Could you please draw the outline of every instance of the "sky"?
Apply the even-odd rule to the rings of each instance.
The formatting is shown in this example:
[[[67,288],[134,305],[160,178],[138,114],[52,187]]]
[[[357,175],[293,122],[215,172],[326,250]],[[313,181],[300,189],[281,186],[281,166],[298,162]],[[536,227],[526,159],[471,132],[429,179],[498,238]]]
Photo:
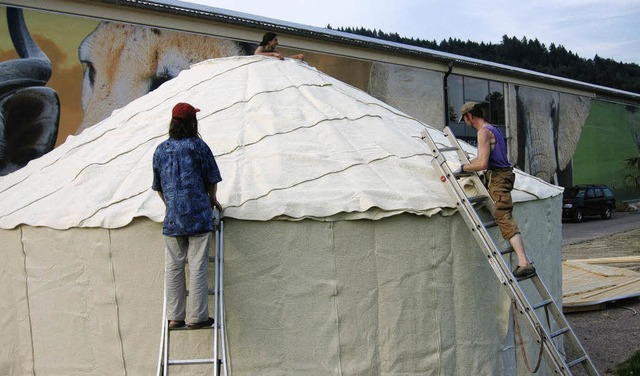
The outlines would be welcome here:
[[[466,41],[500,43],[503,35],[519,38],[537,39],[548,47],[552,43],[560,45],[584,58],[591,59],[596,55],[622,62],[640,64],[640,0],[496,0],[492,1],[464,0],[437,1],[431,0],[266,0],[189,0],[189,2],[307,25],[319,27],[361,27],[399,34],[404,37],[441,41],[450,37]]]

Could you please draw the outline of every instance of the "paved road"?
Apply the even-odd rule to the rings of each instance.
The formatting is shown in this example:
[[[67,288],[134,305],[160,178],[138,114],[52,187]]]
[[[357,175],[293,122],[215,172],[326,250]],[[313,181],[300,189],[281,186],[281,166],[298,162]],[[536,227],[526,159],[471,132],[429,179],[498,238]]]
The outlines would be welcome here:
[[[562,225],[562,245],[572,244],[605,236],[610,234],[628,231],[640,228],[640,211],[634,212],[614,212],[613,217],[609,220],[603,220],[598,217],[586,217],[582,223],[575,223],[565,220]]]
[[[640,315],[636,313],[640,310],[640,296],[607,303],[606,308],[592,311],[576,312],[565,315],[585,349],[602,375],[611,375],[610,370],[633,355],[636,351],[640,351]],[[640,229],[640,211],[636,212],[615,212],[611,220],[602,220],[598,217],[588,218],[582,223],[563,222],[562,226],[563,238],[563,246],[617,233]],[[584,375],[581,369],[575,369],[575,375]]]

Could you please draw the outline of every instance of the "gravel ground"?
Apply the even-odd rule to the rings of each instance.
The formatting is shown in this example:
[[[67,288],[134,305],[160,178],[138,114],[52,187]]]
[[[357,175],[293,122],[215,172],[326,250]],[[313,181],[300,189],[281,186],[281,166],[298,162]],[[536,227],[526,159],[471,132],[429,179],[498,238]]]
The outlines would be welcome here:
[[[607,304],[606,309],[575,313],[567,313],[566,316],[585,349],[602,375],[612,375],[611,371],[619,364],[623,362],[640,349],[640,298],[630,298]],[[640,255],[640,229],[614,234],[583,242],[562,246],[563,260],[589,258]],[[616,265],[626,267],[640,272],[640,264]],[[582,374],[577,366],[571,370],[576,374]]]

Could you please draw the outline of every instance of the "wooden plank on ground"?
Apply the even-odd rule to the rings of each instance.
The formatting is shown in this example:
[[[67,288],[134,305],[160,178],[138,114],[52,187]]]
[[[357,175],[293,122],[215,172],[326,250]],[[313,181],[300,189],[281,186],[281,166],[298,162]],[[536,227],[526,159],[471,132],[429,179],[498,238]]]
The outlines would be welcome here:
[[[570,260],[563,262],[563,310],[568,311],[574,311],[584,309],[593,309],[593,307],[601,307],[608,302],[636,296],[640,296],[640,273],[630,269],[609,266],[602,264],[622,263],[634,263],[640,261],[640,257],[630,256],[632,257],[602,258],[603,263],[599,263],[594,259]]]
[[[624,256],[620,257],[608,257],[602,258],[580,259],[568,260],[568,261],[588,263],[591,264],[598,264],[621,263],[640,263],[640,256]]]

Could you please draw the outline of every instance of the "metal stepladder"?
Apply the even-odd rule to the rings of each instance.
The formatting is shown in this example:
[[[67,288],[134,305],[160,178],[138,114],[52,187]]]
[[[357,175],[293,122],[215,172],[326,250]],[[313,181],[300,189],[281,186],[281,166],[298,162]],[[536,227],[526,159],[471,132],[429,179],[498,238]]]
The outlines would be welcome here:
[[[572,375],[572,367],[581,364],[588,375],[600,375],[592,361],[580,343],[559,307],[550,294],[540,277],[536,274],[531,277],[518,280],[514,277],[503,256],[514,251],[510,246],[504,250],[499,249],[486,228],[496,226],[493,216],[496,207],[478,174],[474,172],[466,172],[454,174],[444,153],[455,152],[460,161],[451,162],[469,163],[468,157],[449,128],[445,127],[444,132],[450,144],[438,146],[426,129],[422,134],[422,138],[427,144],[434,157],[431,165],[442,174],[440,178],[472,233],[496,275],[514,304],[514,322],[517,327],[516,309],[524,317],[532,330],[534,339],[541,348],[539,356],[543,356],[555,374]],[[532,305],[519,284],[525,280],[530,280],[538,292],[540,301]],[[567,362],[553,339],[563,335],[571,347],[571,353],[577,358]],[[457,178],[466,178],[468,177],[479,195],[468,197]],[[484,203],[484,207],[491,213],[491,220],[482,220],[476,208],[476,203]],[[547,328],[540,318],[543,312],[547,322]],[[530,368],[525,353],[525,364]]]
[[[220,217],[220,213],[214,209],[215,257],[209,256],[209,264],[214,264],[214,286],[213,290],[209,290],[209,296],[214,295],[214,325],[201,329],[213,330],[212,353],[212,358],[198,359],[170,359],[170,343],[171,332],[176,331],[188,330],[186,327],[177,329],[169,329],[167,315],[167,306],[166,281],[164,288],[162,327],[157,372],[157,376],[164,376],[168,375],[170,366],[177,365],[188,365],[213,364],[213,375],[230,376],[228,357],[225,321],[223,273],[224,259],[224,222]]]

